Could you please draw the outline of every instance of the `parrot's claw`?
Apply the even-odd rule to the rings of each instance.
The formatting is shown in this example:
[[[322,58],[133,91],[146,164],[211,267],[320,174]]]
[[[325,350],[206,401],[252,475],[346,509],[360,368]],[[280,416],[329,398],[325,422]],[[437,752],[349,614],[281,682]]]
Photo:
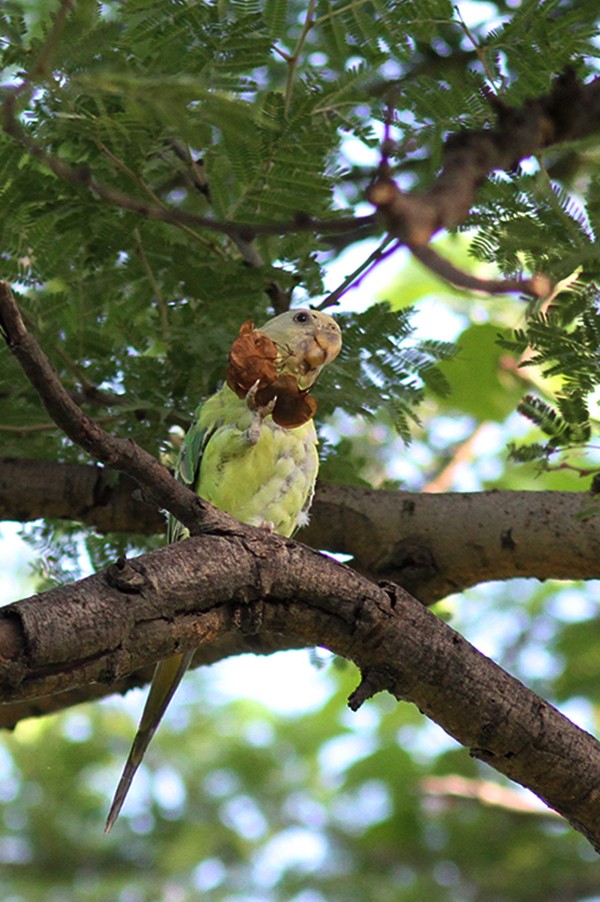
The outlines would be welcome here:
[[[259,389],[260,385],[260,380],[256,380],[252,387],[248,391],[246,395],[246,404],[248,408],[252,411],[256,410],[257,406],[256,399],[256,395]]]
[[[266,405],[261,405],[257,402],[256,397],[260,387],[260,380],[257,380],[248,391],[246,397],[246,402],[248,409],[259,414],[264,418],[274,410],[277,400],[277,395]]]

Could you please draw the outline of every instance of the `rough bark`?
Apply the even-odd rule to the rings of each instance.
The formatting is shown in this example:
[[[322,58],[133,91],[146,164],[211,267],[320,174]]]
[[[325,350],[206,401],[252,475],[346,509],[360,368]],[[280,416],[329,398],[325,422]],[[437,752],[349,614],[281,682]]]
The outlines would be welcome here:
[[[374,490],[333,485],[319,485],[309,527],[300,534],[300,539],[313,547],[353,555],[352,567],[374,580],[386,579],[397,582],[428,604],[481,582],[519,577],[546,579],[600,579],[600,496],[585,492],[490,492],[431,494]],[[68,518],[93,526],[102,532],[155,533],[164,530],[164,518],[155,506],[144,500],[138,485],[129,478],[98,466],[54,462],[0,459],[0,519]]]
[[[533,791],[600,849],[600,744],[485,656],[401,588],[388,584],[378,587],[354,571],[295,542],[242,526],[236,535],[206,534],[130,561],[122,561],[84,580],[14,604],[0,611],[0,685],[4,701],[32,699],[100,683],[106,687],[145,664],[184,648],[217,647],[235,637],[240,650],[262,650],[317,643],[356,662],[364,678],[348,702],[355,709],[376,692],[387,688],[397,699],[413,702],[474,755]]]

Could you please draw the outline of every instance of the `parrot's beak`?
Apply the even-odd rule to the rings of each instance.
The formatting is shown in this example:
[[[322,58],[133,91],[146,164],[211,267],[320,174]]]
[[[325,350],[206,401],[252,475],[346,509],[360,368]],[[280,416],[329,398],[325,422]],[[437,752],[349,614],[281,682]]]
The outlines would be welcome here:
[[[341,333],[339,328],[335,328],[317,330],[311,340],[304,355],[304,359],[311,369],[319,369],[325,365],[331,363],[338,355],[341,349]]]

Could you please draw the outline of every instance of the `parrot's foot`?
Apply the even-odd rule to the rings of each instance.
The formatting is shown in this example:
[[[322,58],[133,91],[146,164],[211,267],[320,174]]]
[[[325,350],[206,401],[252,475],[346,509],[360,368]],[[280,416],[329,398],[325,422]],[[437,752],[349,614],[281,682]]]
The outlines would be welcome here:
[[[260,388],[260,380],[257,380],[247,393],[246,398],[246,403],[250,411],[254,412],[264,419],[267,416],[273,412],[277,401],[277,396],[273,397],[265,406],[257,402],[257,394]]]
[[[260,405],[256,399],[260,384],[258,379],[246,395],[246,402],[248,409],[254,413],[253,421],[247,432],[248,439],[249,443],[253,445],[257,443],[259,438],[263,420],[273,412],[277,401],[277,395],[265,405]]]

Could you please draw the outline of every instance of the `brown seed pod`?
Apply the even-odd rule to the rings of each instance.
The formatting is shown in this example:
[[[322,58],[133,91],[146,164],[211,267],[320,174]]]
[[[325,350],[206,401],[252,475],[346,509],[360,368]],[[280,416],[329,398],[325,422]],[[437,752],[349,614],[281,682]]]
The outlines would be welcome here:
[[[252,322],[248,320],[242,326],[238,337],[234,342],[230,351],[226,379],[228,386],[241,398],[246,398],[250,390],[259,383],[252,402],[258,408],[263,408],[276,399],[272,414],[274,422],[285,428],[294,428],[304,424],[313,417],[318,403],[308,394],[308,390],[299,389],[296,377],[288,373],[279,375],[276,366],[276,361],[279,357],[278,348],[269,337],[254,327]]]
[[[307,390],[300,390],[296,378],[289,374],[281,374],[276,380],[266,387],[257,391],[256,399],[258,406],[265,406],[276,397],[275,407],[272,412],[274,422],[285,428],[294,428],[302,425],[310,420],[315,414],[317,407],[317,401],[309,395]]]
[[[258,382],[259,388],[263,388],[274,382],[277,378],[277,370],[275,366],[275,361],[278,356],[278,349],[274,342],[259,330],[254,328],[253,323],[249,320],[244,323],[240,329],[239,337],[234,341],[228,358],[229,362],[226,377],[227,385],[241,398],[245,398],[249,390]]]

